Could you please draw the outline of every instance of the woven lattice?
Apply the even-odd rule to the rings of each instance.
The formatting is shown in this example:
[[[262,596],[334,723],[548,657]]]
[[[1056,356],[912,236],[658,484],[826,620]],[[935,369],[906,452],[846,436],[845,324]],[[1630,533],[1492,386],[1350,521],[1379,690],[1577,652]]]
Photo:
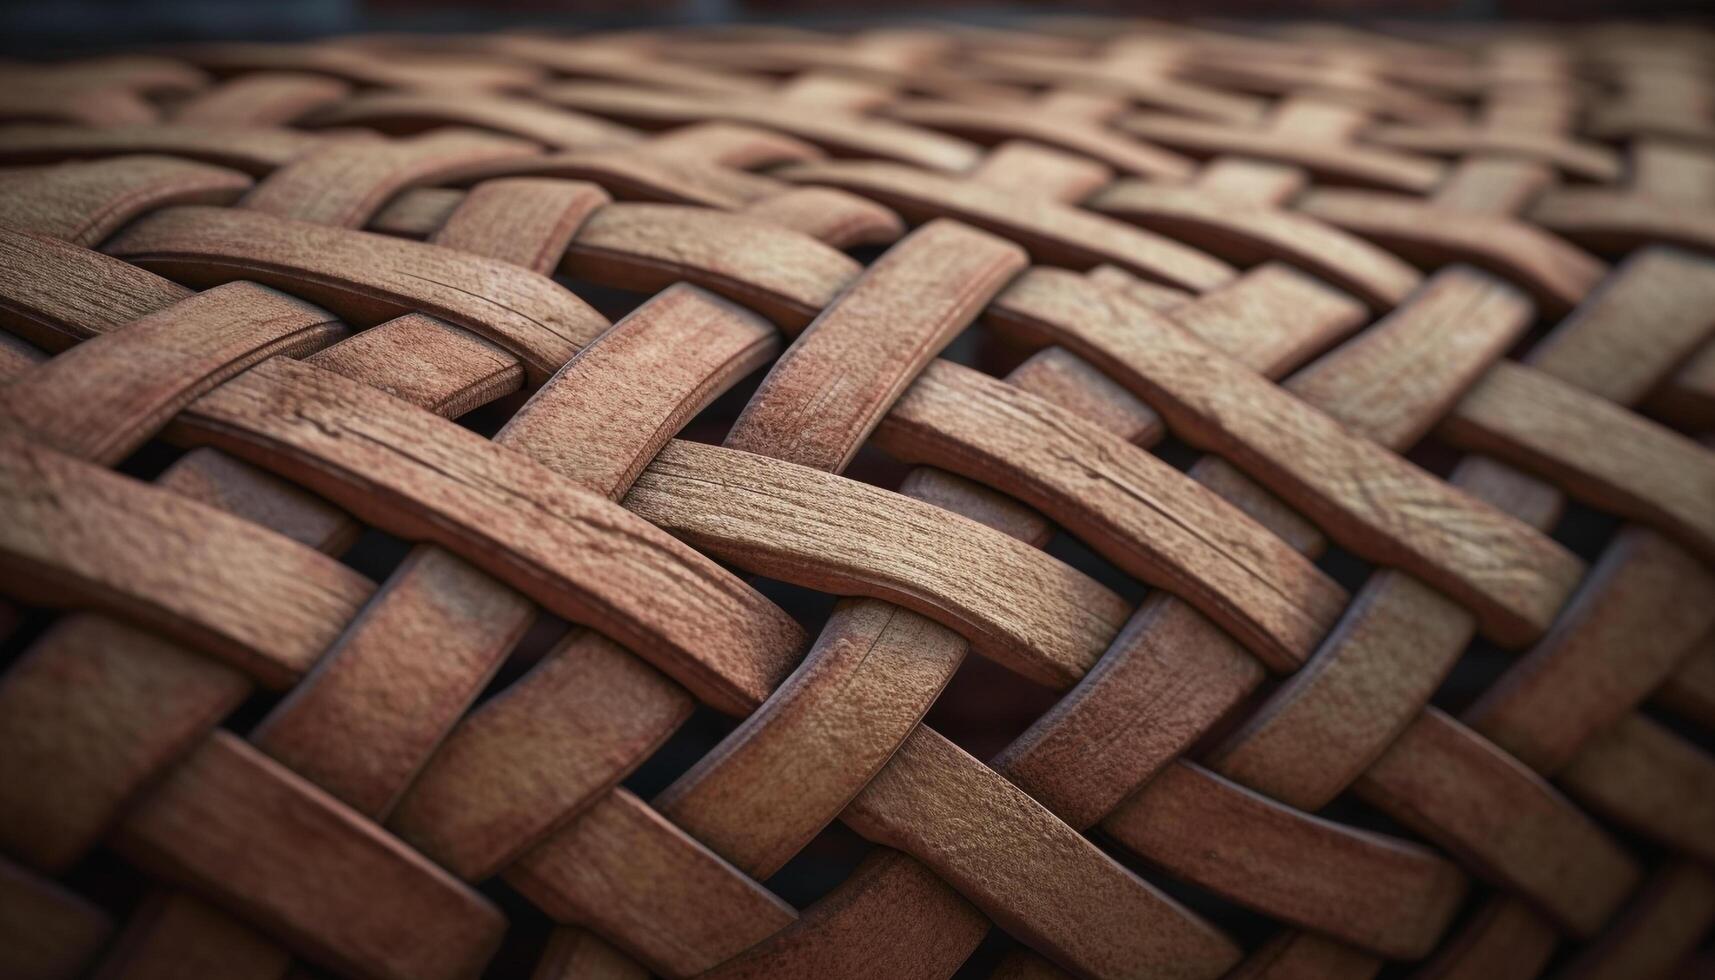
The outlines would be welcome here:
[[[1005,28],[363,37],[300,45],[226,45],[0,69],[0,627],[0,973],[7,977],[624,977],[1363,977],[1708,977],[1697,950],[1715,916],[1715,280],[1715,38],[1686,28],[1352,30],[1303,25],[1244,35],[1158,24],[1055,21]],[[1002,713],[1000,690],[1041,698],[996,751],[938,721]],[[788,903],[794,869],[835,844],[859,855],[819,892]],[[932,711],[957,671],[961,709]]]

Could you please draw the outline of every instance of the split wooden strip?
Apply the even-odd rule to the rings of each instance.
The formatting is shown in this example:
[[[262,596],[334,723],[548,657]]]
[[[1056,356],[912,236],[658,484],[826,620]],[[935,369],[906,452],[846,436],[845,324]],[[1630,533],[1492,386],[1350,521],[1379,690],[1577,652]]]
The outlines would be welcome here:
[[[611,201],[600,188],[590,183],[534,178],[503,178],[481,183],[465,195],[429,239],[431,243],[470,252],[513,264],[543,275],[551,275],[559,265],[571,240],[593,213]]]
[[[1691,955],[1715,918],[1715,878],[1703,867],[1687,862],[1675,862],[1664,865],[1653,874],[1634,904],[1597,941],[1584,949],[1556,976],[1565,980],[1625,980],[1638,977],[1663,976]]]
[[[886,599],[927,616],[963,634],[987,654],[1028,677],[1063,690],[1092,666],[1127,614],[1124,603],[1110,591],[1045,554],[955,514],[843,478],[741,452],[677,441],[662,449],[624,500],[626,508],[689,542],[744,569],[824,591]]]
[[[1102,829],[1152,863],[1274,917],[1391,959],[1419,959],[1431,951],[1457,910],[1465,890],[1464,874],[1428,848],[1348,828],[1295,811],[1188,762],[1179,761],[1169,766],[1102,820]]]
[[[340,338],[346,327],[326,312],[288,296],[248,282],[234,282],[203,292],[115,331],[90,340],[58,356],[0,390],[0,418],[45,445],[79,458],[111,467],[163,427],[179,409],[228,378],[274,355],[300,356]]]
[[[777,175],[796,182],[838,187],[872,198],[892,208],[910,221],[921,222],[937,216],[950,216],[1014,241],[1026,248],[1037,261],[1086,268],[1108,262],[1148,279],[1201,292],[1230,280],[1235,273],[1225,263],[1164,237],[1046,198],[1017,196],[973,181],[962,181],[895,164],[853,161],[804,164],[782,168]]]
[[[1477,914],[1418,973],[1422,980],[1487,980],[1494,977],[1532,978],[1540,974],[1552,955],[1558,940],[1554,927],[1522,899],[1499,892],[1487,900]]]
[[[671,979],[695,975],[740,952],[794,921],[794,910],[677,829],[622,788],[609,794],[576,821],[532,850],[506,872],[506,881],[558,921],[589,926],[655,971]]]
[[[1301,197],[1295,204],[1308,214],[1363,237],[1407,259],[1429,267],[1463,260],[1514,281],[1529,292],[1546,314],[1559,317],[1578,305],[1609,271],[1601,261],[1553,235],[1511,218],[1445,210],[1402,195],[1358,191],[1314,190]]]
[[[1106,127],[1052,113],[1028,113],[1009,107],[929,101],[902,102],[887,108],[884,115],[981,143],[994,144],[1009,140],[1028,140],[1097,161],[1124,173],[1159,179],[1182,179],[1190,175],[1194,165],[1179,154],[1111,132]]]
[[[1239,949],[1219,933],[1107,857],[1025,794],[926,727],[919,726],[887,767],[861,792],[842,816],[849,825],[873,841],[911,853],[973,901],[996,923],[1049,957],[1083,974],[1103,977],[1150,976],[1184,978],[1216,976],[1239,960]],[[974,811],[980,815],[984,846],[972,848],[969,833]]]
[[[440,317],[503,346],[521,358],[533,382],[543,380],[608,326],[606,321],[575,296],[544,277],[509,264],[440,247],[239,210],[189,207],[157,211],[130,226],[108,246],[110,251],[127,260],[203,287],[235,279],[252,279],[300,295],[364,325],[416,310]]]
[[[171,118],[177,124],[241,127],[285,125],[318,106],[341,99],[349,93],[351,87],[340,80],[317,74],[285,72],[260,72],[232,78],[193,96],[172,111]]]
[[[1496,364],[1442,423],[1438,432],[1453,445],[1492,456],[1539,473],[1574,497],[1660,528],[1711,562],[1715,557],[1715,453],[1678,434],[1599,397],[1592,396],[1532,369],[1504,362]]]
[[[13,432],[5,434],[0,470],[9,519],[3,526],[3,576],[9,594],[42,604],[99,607],[229,661],[268,686],[284,689],[302,675],[367,599],[373,587],[366,579],[325,557],[236,518],[46,448]]]
[[[166,124],[130,125],[97,127],[47,124],[20,124],[0,127],[0,165],[11,166],[81,159],[146,154],[185,158],[241,171],[253,175],[265,175],[329,139],[285,128]]]
[[[1028,262],[1022,250],[1012,244],[944,219],[923,226],[880,258],[827,308],[777,361],[729,432],[724,445],[832,472],[841,472],[910,383]]]
[[[1707,863],[1715,858],[1715,773],[1715,761],[1701,748],[1636,712],[1625,717],[1591,739],[1562,771],[1558,780],[1573,795],[1598,814],[1680,853]]]
[[[1116,309],[1105,317],[1066,323],[1051,310],[1029,308],[1010,293],[999,301],[1006,315],[1024,320],[1102,368],[1162,412],[1177,433],[1228,458],[1304,512],[1350,550],[1381,563],[1396,564],[1473,609],[1486,635],[1503,644],[1521,645],[1541,636],[1580,575],[1579,563],[1570,554],[1529,527],[1449,487],[1292,397],[1162,318],[1141,308]],[[1448,538],[1449,527],[1457,528],[1458,539]]]
[[[1086,204],[1091,208],[1125,218],[1151,230],[1188,243],[1232,262],[1247,264],[1276,259],[1295,265],[1362,299],[1374,309],[1387,310],[1401,303],[1422,281],[1421,274],[1397,258],[1359,238],[1303,214],[1268,205],[1246,205],[1196,189],[1133,181],[1113,183]]]
[[[1475,873],[1527,896],[1562,928],[1582,938],[1595,935],[1617,910],[1641,877],[1637,864],[1592,821],[1521,763],[1436,709],[1428,708],[1354,784],[1359,795],[1422,835],[1459,852]]]
[[[358,383],[303,365],[277,359],[266,362],[204,397],[179,416],[181,432],[287,476],[394,534],[440,544],[568,619],[588,623],[656,663],[707,702],[731,713],[744,713],[761,701],[788,670],[803,642],[800,629],[766,599],[701,556],[528,459]]]
[[[1426,156],[1351,144],[1309,140],[1291,132],[1231,126],[1154,114],[1136,114],[1118,119],[1119,128],[1141,138],[1199,158],[1225,154],[1258,158],[1302,167],[1320,179],[1420,194],[1433,188],[1443,175],[1443,165]]]
[[[297,122],[306,127],[356,127],[394,135],[406,135],[446,127],[472,127],[560,149],[587,149],[636,144],[642,137],[635,130],[569,110],[552,108],[532,100],[479,91],[370,91],[326,106]]]
[[[1275,670],[1290,671],[1303,661],[1343,609],[1347,595],[1296,552],[1211,493],[1142,452],[1042,400],[954,363],[937,362],[924,371],[877,432],[879,445],[907,461],[932,463],[989,484],[1042,510],[1129,573],[1181,596],[1237,637]]]
[[[531,155],[534,150],[526,143],[481,133],[453,131],[394,141],[365,139],[335,141],[310,150],[261,180],[239,205],[245,209],[342,228],[359,228],[394,195],[411,184],[429,182],[470,165]]]
[[[123,326],[193,295],[188,289],[125,262],[48,237],[0,229],[0,265],[19,272],[0,278],[0,324],[49,353],[65,350],[78,341]]]
[[[114,928],[108,913],[52,880],[40,877],[0,857],[0,907],[6,911],[0,918],[0,974],[25,980],[64,978],[86,975]]]
[[[589,82],[571,82],[545,86],[535,94],[548,103],[635,123],[655,126],[717,120],[777,130],[835,152],[899,162],[938,171],[957,172],[971,167],[978,154],[971,144],[921,128],[878,118],[805,105],[765,95],[747,96],[712,96]]]
[[[115,841],[122,853],[156,873],[207,891],[333,967],[391,979],[475,977],[499,944],[506,920],[488,900],[233,736],[217,731],[129,814]],[[331,880],[346,883],[340,888],[327,888]]]
[[[56,238],[84,247],[94,247],[137,215],[164,207],[193,204],[228,205],[253,184],[250,177],[238,171],[171,157],[125,156],[84,163],[69,163],[31,170],[0,180],[0,226]]]
[[[599,209],[583,224],[566,255],[560,270],[571,276],[637,290],[660,290],[682,279],[729,298],[772,319],[784,329],[796,332],[815,318],[863,269],[856,261],[806,235],[759,220],[703,208],[652,204],[616,204]]]

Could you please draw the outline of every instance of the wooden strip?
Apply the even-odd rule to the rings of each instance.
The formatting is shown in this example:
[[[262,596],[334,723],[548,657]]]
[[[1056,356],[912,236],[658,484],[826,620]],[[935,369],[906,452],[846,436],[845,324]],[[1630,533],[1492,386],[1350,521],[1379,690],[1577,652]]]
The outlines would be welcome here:
[[[440,544],[568,619],[591,624],[663,668],[704,700],[736,714],[764,699],[801,650],[802,633],[781,611],[717,566],[534,462],[352,381],[303,365],[278,359],[266,362],[199,400],[179,418],[182,433],[284,474],[390,532]]]
[[[319,554],[205,506],[60,454],[10,433],[0,463],[9,519],[4,525],[4,576],[7,593],[33,602],[104,609],[226,659],[268,686],[286,688],[302,675],[368,597],[373,586],[367,580]]]
[[[628,204],[607,206],[592,214],[575,237],[561,268],[567,275],[636,290],[659,290],[684,279],[763,314],[788,330],[796,330],[811,322],[863,269],[846,255],[800,233],[754,219],[706,209],[671,205]]]
[[[943,980],[959,968],[989,930],[990,920],[934,874],[903,853],[878,847],[835,890],[803,911],[795,922],[703,974],[705,980],[755,980],[766,977],[802,976],[846,980],[885,976],[899,980]]]
[[[63,353],[0,390],[0,415],[32,438],[65,454],[112,466],[154,435],[180,408],[232,376],[274,355],[299,356],[340,338],[346,328],[326,312],[288,296],[248,282],[235,282],[211,289]]]
[[[0,264],[18,273],[0,278],[0,323],[41,349],[56,353],[83,339],[117,328],[165,308],[190,296],[191,291],[122,261],[54,239],[0,228]]]
[[[189,159],[263,176],[323,142],[327,138],[285,128],[158,124],[92,127],[77,125],[23,124],[0,127],[0,165],[8,166],[138,154],[156,154]]]
[[[351,126],[393,135],[407,135],[445,127],[473,127],[560,149],[581,149],[631,145],[641,138],[635,130],[569,110],[549,107],[533,100],[477,91],[371,91],[327,105],[298,123],[309,128]]]
[[[1295,204],[1308,214],[1363,237],[1420,265],[1432,266],[1463,261],[1490,270],[1528,290],[1546,315],[1561,316],[1580,303],[1609,271],[1601,261],[1553,235],[1511,218],[1444,210],[1402,195],[1355,191],[1314,190],[1301,197]]]
[[[1025,194],[1038,195],[1069,203],[1079,202],[1112,179],[1113,171],[1106,165],[1084,156],[1059,151],[1025,140],[1011,140],[998,144],[966,178],[997,188]]]
[[[51,880],[40,877],[0,857],[0,917],[0,974],[20,980],[52,980],[84,976],[114,928],[108,913]]]
[[[898,103],[886,109],[886,116],[982,143],[997,144],[1007,140],[1028,140],[1097,161],[1124,173],[1159,179],[1184,179],[1194,169],[1190,161],[1176,153],[1114,133],[1104,127],[1053,112],[1027,113],[1008,107],[922,100]]]
[[[85,163],[71,163],[28,171],[0,180],[0,225],[63,240],[84,247],[94,247],[135,216],[163,207],[194,204],[228,205],[252,185],[250,177],[238,171],[171,157],[128,156]]]
[[[474,253],[549,275],[557,268],[569,244],[590,215],[610,201],[601,189],[589,183],[528,178],[511,178],[483,182],[469,192],[430,238],[431,243]]]
[[[776,130],[836,152],[863,157],[893,160],[932,170],[955,172],[965,170],[975,162],[978,151],[967,142],[901,123],[806,105],[766,96],[708,96],[588,82],[572,82],[546,86],[536,92],[537,97],[549,103],[630,122],[655,126],[713,120],[722,120]]]
[[[1464,721],[1537,771],[1553,774],[1572,760],[1589,738],[1626,714],[1660,684],[1715,622],[1715,576],[1673,542],[1641,528],[1627,528],[1614,540],[1552,630],[1530,653],[1516,663],[1465,712]]]
[[[1089,320],[1065,322],[1051,310],[1029,309],[1010,292],[999,301],[1007,315],[1022,318],[1102,368],[1156,408],[1181,435],[1228,458],[1300,509],[1350,550],[1378,562],[1398,565],[1477,612],[1486,636],[1508,645],[1527,643],[1541,635],[1575,583],[1581,568],[1570,554],[1525,525],[1449,487],[1348,430],[1149,311],[1134,307]],[[1458,547],[1447,537],[1448,527],[1458,527],[1462,542]]]
[[[1704,868],[1688,863],[1677,862],[1664,865],[1652,876],[1636,902],[1597,941],[1583,950],[1558,976],[1570,980],[1608,980],[1665,975],[1690,955],[1715,919],[1715,878]]]
[[[1680,666],[1652,696],[1654,702],[1677,714],[1706,728],[1715,728],[1715,632],[1703,639],[1683,661]]]
[[[1359,297],[1379,311],[1398,305],[1423,280],[1420,274],[1396,257],[1360,239],[1303,214],[1265,204],[1247,206],[1202,190],[1123,180],[1108,187],[1087,204],[1094,209],[1115,215],[1242,265],[1277,259],[1300,267]]]
[[[1548,166],[1528,161],[1484,156],[1471,158],[1460,163],[1430,198],[1436,207],[1463,212],[1501,216],[1518,215],[1554,181],[1554,173]]]
[[[674,441],[655,458],[623,502],[630,511],[741,568],[827,592],[866,595],[897,603],[953,628],[998,661],[1042,683],[1066,688],[1091,666],[1127,614],[1124,603],[1110,591],[1046,555],[965,518],[854,481],[736,451]]]
[[[499,943],[506,919],[486,899],[231,735],[217,731],[128,816],[115,841],[126,857],[163,876],[209,892],[320,962],[367,975],[404,978],[475,977]],[[325,888],[330,879],[348,883],[344,889]]]
[[[594,934],[578,928],[560,927],[555,930],[548,945],[531,976],[531,980],[648,980],[649,974],[647,969],[606,943]]]
[[[909,852],[958,889],[1001,926],[1047,956],[1078,972],[1100,976],[1153,974],[1165,977],[1212,977],[1237,962],[1240,952],[1228,939],[1107,857],[1019,790],[922,725],[900,748],[893,761],[857,796],[841,818],[868,839]],[[973,845],[970,827],[981,826],[981,846]]]
[[[791,923],[796,915],[790,907],[683,834],[625,790],[612,791],[574,823],[534,848],[507,871],[505,880],[558,921],[587,925],[663,976],[677,978],[698,974]]]
[[[1668,244],[1705,253],[1715,246],[1715,221],[1708,210],[1668,201],[1604,190],[1580,188],[1557,188],[1538,200],[1527,216],[1538,226],[1603,255],[1621,255],[1635,249]]]
[[[1019,196],[974,182],[957,180],[894,164],[856,161],[793,165],[781,169],[777,175],[792,181],[838,187],[875,199],[899,212],[909,221],[920,222],[945,215],[1008,238],[1025,247],[1038,262],[1084,268],[1108,262],[1148,279],[1202,292],[1230,280],[1234,273],[1225,263],[1166,238],[1045,198]]]
[[[1301,168],[1238,156],[1218,156],[1206,163],[1197,175],[1194,185],[1202,193],[1245,204],[1283,207],[1309,184],[1309,176]]]
[[[1458,853],[1475,873],[1526,896],[1573,935],[1588,937],[1597,933],[1624,901],[1641,876],[1636,863],[1592,821],[1522,764],[1436,709],[1428,708],[1354,784],[1359,796],[1422,835]]]
[[[934,356],[970,324],[993,296],[1027,264],[1023,251],[1010,243],[946,220],[924,225],[874,263],[816,319],[774,365],[727,435],[724,445],[834,472],[842,471],[889,409]]]
[[[1646,405],[1653,412],[1685,428],[1708,429],[1715,426],[1715,342],[1707,344],[1691,357],[1683,367],[1664,382],[1661,388],[1647,400]]]
[[[1598,814],[1679,852],[1707,863],[1715,857],[1715,760],[1703,748],[1678,736],[1662,726],[1634,712],[1592,738],[1558,777],[1567,790]]]
[[[1455,446],[1490,455],[1543,475],[1573,497],[1660,528],[1709,561],[1715,557],[1715,453],[1678,434],[1599,397],[1592,396],[1532,369],[1503,362],[1495,365],[1440,425],[1438,433]]]
[[[1284,929],[1268,942],[1253,952],[1240,967],[1228,974],[1224,980],[1371,980],[1383,965],[1378,958],[1316,934]]]
[[[971,370],[939,361],[918,378],[878,432],[878,445],[908,461],[933,463],[994,486],[1040,509],[1126,571],[1185,598],[1276,669],[1288,672],[1302,662],[1344,608],[1346,594],[1295,552],[1214,495],[1149,456],[1048,403]]]
[[[1551,164],[1564,175],[1609,184],[1618,181],[1622,174],[1621,160],[1614,151],[1602,145],[1559,136],[1491,126],[1452,125],[1424,126],[1384,125],[1370,128],[1362,134],[1363,141],[1370,144],[1446,157],[1481,155],[1519,158]]]
[[[1562,381],[1622,405],[1635,404],[1715,330],[1715,260],[1665,248],[1646,248],[1629,257],[1550,335],[1531,349],[1525,363]]]
[[[156,889],[132,916],[96,977],[100,980],[183,980],[216,974],[235,980],[283,980],[292,964],[289,952],[233,919],[230,915],[183,891]]]
[[[805,187],[789,189],[752,202],[742,209],[745,215],[801,232],[837,249],[844,249],[862,245],[889,245],[905,234],[904,224],[891,210],[861,197],[831,188]]]
[[[243,127],[250,126],[279,126],[289,123],[315,107],[340,99],[350,91],[350,86],[340,80],[321,75],[289,72],[258,72],[230,79],[193,96],[177,107],[170,117],[179,124]]]
[[[1488,899],[1478,913],[1419,971],[1420,980],[1484,980],[1502,976],[1530,980],[1541,973],[1554,951],[1558,938],[1553,926],[1521,899],[1501,893]]]
[[[158,211],[131,225],[108,246],[115,255],[203,287],[238,278],[251,279],[300,295],[358,323],[372,323],[411,311],[426,312],[470,330],[517,354],[535,382],[544,379],[607,327],[607,323],[581,300],[544,277],[500,261],[424,244],[323,226],[242,210],[189,207]],[[480,293],[454,283],[483,284]]]
[[[1465,892],[1465,876],[1452,864],[1420,846],[1340,826],[1291,809],[1182,760],[1169,766],[1101,821],[1104,830],[1154,864],[1271,916],[1392,959],[1416,959],[1427,955],[1450,922]]]
[[[1117,120],[1119,129],[1201,159],[1225,153],[1301,166],[1321,180],[1418,193],[1432,189],[1444,172],[1441,164],[1425,156],[1327,141],[1307,141],[1292,133],[1229,126],[1159,115],[1134,114]]]

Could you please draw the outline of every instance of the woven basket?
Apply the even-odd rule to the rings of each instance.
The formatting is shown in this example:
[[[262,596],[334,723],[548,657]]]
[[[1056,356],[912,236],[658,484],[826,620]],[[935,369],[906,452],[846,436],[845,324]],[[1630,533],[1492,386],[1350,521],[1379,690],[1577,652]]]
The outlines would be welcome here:
[[[1715,270],[1715,37],[1696,29],[1440,27],[1393,35],[1305,24],[1245,35],[1165,25],[1065,20],[1004,28],[339,38],[309,45],[235,44],[0,69],[0,976],[137,978],[794,977],[1692,978],[1715,975],[1703,943],[1715,913]]]

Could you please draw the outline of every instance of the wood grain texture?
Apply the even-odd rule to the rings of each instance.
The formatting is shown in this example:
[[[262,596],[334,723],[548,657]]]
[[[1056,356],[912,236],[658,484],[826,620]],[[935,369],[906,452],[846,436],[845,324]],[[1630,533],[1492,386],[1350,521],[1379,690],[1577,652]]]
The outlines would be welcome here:
[[[1630,714],[1591,739],[1560,775],[1560,782],[1575,797],[1603,817],[1706,863],[1715,852],[1714,814],[1715,763],[1704,749],[1640,714]]]
[[[395,533],[444,546],[569,619],[585,621],[647,657],[708,701],[737,713],[759,702],[787,670],[802,642],[801,633],[777,608],[717,566],[531,460],[351,381],[308,367],[274,359],[200,399],[179,418],[185,434],[282,473]],[[512,502],[534,498],[540,505],[517,509]]]
[[[166,124],[93,127],[45,124],[19,124],[0,127],[0,161],[8,166],[116,156],[157,155],[179,157],[233,169],[252,175],[266,174],[323,142],[322,137],[281,127],[236,127]]]
[[[192,291],[128,263],[47,237],[0,228],[0,258],[17,273],[0,279],[0,322],[35,346],[49,352],[62,351],[78,341],[142,318],[188,297]]]
[[[548,275],[557,267],[568,245],[590,215],[610,200],[598,186],[584,182],[523,178],[501,179],[482,182],[465,195],[430,239],[432,243],[483,255]]]
[[[70,163],[21,172],[0,180],[0,226],[57,238],[86,248],[93,247],[136,216],[162,207],[193,204],[216,205],[229,204],[252,185],[250,177],[237,171],[167,156],[131,156],[83,163]]]
[[[1114,376],[1160,412],[1181,436],[1228,458],[1312,518],[1345,547],[1378,562],[1399,565],[1473,609],[1486,635],[1503,643],[1518,645],[1540,636],[1568,594],[1579,571],[1573,556],[1522,523],[1450,488],[1269,383],[1160,317],[1136,308],[1101,318],[1067,323],[1051,311],[1010,302],[1008,313],[1026,319]],[[1449,514],[1458,514],[1459,540],[1448,539],[1446,522]]]
[[[506,921],[491,903],[374,826],[227,733],[215,733],[126,817],[116,842],[126,855],[168,877],[210,892],[317,959],[335,967],[381,977],[474,977],[499,942]],[[325,888],[330,880],[344,883],[340,889]]]
[[[1137,114],[1120,119],[1118,125],[1124,130],[1142,138],[1199,158],[1228,153],[1300,166],[1320,178],[1405,192],[1422,192],[1431,189],[1442,175],[1442,165],[1428,157],[1385,149],[1303,139],[1291,133],[1258,128],[1231,126],[1154,114]]]
[[[499,261],[429,245],[232,209],[174,208],[156,212],[127,228],[109,247],[113,254],[203,287],[234,279],[250,279],[300,295],[360,324],[370,324],[408,312],[425,312],[464,327],[517,354],[535,380],[544,379],[608,326],[603,319],[577,297],[542,276]]]
[[[328,105],[298,122],[311,127],[358,127],[398,136],[460,126],[494,132],[559,149],[583,149],[634,144],[642,137],[634,130],[579,113],[554,109],[528,99],[480,91],[443,92],[373,91]]]

